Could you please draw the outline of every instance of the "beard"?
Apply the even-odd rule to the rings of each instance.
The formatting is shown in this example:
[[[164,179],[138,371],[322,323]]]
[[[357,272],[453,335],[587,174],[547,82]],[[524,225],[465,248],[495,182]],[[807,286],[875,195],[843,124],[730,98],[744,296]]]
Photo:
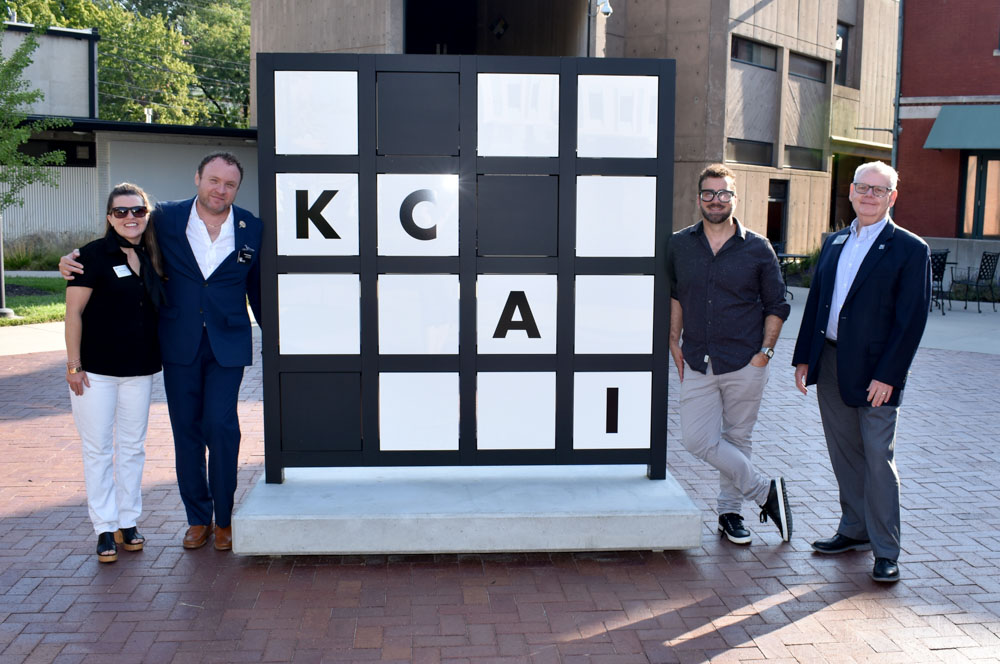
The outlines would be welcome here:
[[[713,210],[702,204],[701,209],[701,213],[704,220],[711,224],[716,225],[721,224],[729,220],[732,215],[732,207],[728,205],[721,206],[717,209]]]

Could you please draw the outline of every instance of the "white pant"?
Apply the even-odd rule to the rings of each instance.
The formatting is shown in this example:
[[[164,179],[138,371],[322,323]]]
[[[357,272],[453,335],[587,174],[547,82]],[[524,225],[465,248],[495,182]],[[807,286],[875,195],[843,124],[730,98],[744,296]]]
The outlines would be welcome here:
[[[153,376],[121,377],[108,376],[87,372],[90,387],[85,387],[82,395],[78,396],[70,392],[73,415],[82,443],[83,459],[89,514],[97,534],[135,526],[141,511],[141,480],[145,457],[145,444]]]

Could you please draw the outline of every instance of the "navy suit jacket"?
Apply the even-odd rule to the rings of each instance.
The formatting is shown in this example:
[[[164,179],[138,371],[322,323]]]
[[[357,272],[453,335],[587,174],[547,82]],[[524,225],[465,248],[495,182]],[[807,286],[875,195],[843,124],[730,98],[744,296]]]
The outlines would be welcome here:
[[[190,364],[194,360],[200,344],[203,328],[207,331],[212,350],[219,365],[227,367],[252,365],[252,347],[251,326],[246,305],[248,298],[257,322],[261,323],[260,268],[260,254],[263,223],[249,211],[233,206],[235,242],[236,251],[227,256],[207,279],[203,276],[186,237],[186,229],[194,198],[182,201],[171,201],[158,204],[151,216],[164,260],[166,301],[160,310],[159,336],[163,361],[176,364]],[[243,263],[238,260],[240,252],[251,257]]]
[[[870,405],[867,399],[868,386],[873,378],[894,387],[888,406],[899,406],[911,362],[915,355],[927,321],[930,298],[930,270],[929,248],[921,238],[894,224],[890,218],[860,266],[840,313],[837,336],[837,368],[840,394],[846,405],[856,407]],[[850,234],[847,228],[828,237],[821,251],[807,300],[792,360],[793,365],[808,364],[807,385],[816,383],[834,289],[838,264],[845,241],[839,239]]]

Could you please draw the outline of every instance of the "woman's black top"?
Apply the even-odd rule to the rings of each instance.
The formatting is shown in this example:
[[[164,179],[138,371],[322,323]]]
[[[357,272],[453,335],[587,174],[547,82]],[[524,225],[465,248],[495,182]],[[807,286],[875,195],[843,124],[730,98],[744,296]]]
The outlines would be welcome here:
[[[88,287],[93,291],[82,313],[81,363],[84,371],[118,377],[153,375],[162,368],[157,331],[158,317],[141,278],[128,267],[127,258],[111,234],[83,246],[78,260],[84,267],[84,272],[68,282],[67,287]]]

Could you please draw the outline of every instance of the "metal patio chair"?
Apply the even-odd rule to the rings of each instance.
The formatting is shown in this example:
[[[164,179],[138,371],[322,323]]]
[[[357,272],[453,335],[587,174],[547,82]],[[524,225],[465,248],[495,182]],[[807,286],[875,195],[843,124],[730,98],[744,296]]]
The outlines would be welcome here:
[[[952,283],[966,286],[967,291],[965,303],[965,308],[968,308],[968,289],[974,289],[977,302],[977,309],[981,314],[981,292],[988,286],[994,310],[996,312],[996,296],[994,289],[998,259],[1000,252],[988,252],[984,251],[977,272],[968,267],[965,277],[957,276],[953,267],[952,278]]]
[[[943,304],[944,299],[949,300],[949,309],[951,309],[951,289],[945,290],[943,286],[943,281],[947,265],[947,258],[950,250],[945,249],[932,251],[930,255],[932,274],[932,286],[930,310],[932,313],[934,304],[940,307],[942,315],[945,315]]]

